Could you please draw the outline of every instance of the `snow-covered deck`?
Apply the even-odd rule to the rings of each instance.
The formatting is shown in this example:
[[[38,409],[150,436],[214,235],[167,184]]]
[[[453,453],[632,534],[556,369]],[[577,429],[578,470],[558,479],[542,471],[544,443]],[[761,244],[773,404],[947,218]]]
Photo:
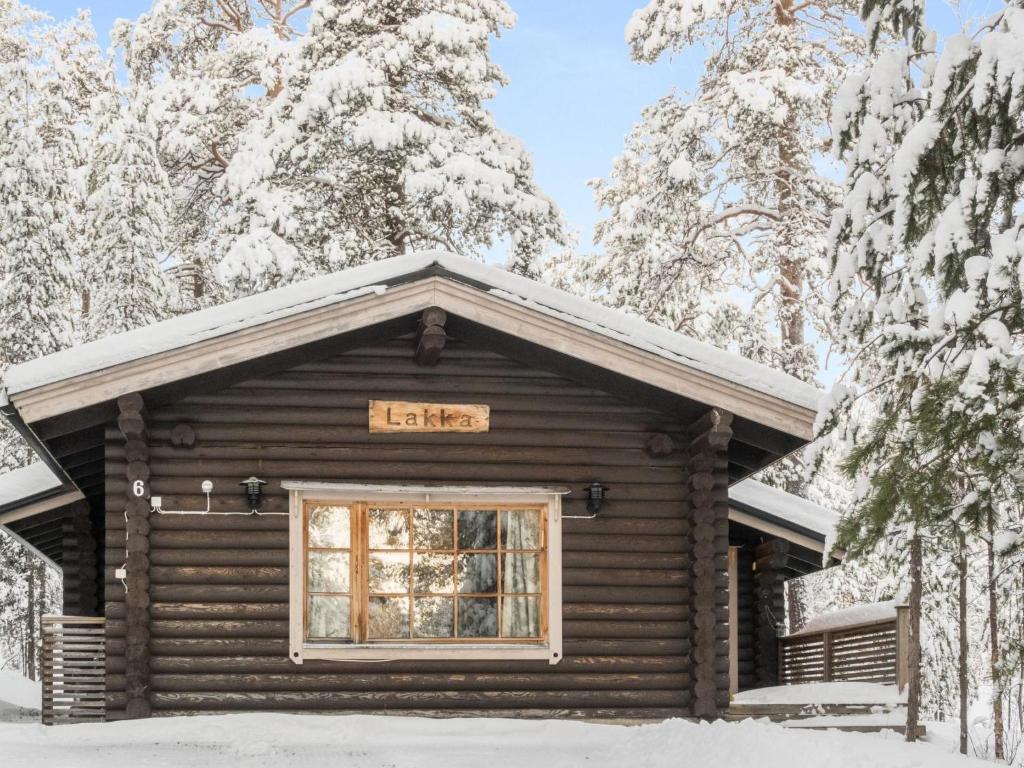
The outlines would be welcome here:
[[[900,693],[895,685],[859,682],[828,682],[769,687],[739,692],[733,697],[733,703],[748,705],[829,705],[833,704],[870,705],[898,705],[906,702],[906,692]]]

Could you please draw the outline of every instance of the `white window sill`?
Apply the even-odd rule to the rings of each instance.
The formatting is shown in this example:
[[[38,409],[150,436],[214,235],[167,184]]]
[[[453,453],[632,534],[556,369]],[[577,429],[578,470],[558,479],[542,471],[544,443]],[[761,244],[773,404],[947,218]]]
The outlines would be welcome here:
[[[302,659],[292,657],[297,664],[305,659],[326,660],[389,661],[407,659],[438,660],[452,659],[465,660],[546,660],[551,664],[557,664],[562,656],[546,645],[502,644],[462,644],[436,645],[395,643],[386,645],[378,644],[339,644],[335,645],[321,644],[304,644],[302,648]]]

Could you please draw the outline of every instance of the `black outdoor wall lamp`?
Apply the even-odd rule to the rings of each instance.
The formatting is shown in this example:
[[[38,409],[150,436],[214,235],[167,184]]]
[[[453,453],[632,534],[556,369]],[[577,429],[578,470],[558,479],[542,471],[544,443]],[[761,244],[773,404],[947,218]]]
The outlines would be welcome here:
[[[587,503],[586,507],[591,516],[596,516],[599,512],[603,504],[608,488],[604,487],[598,482],[594,482],[585,489]]]
[[[245,488],[251,514],[258,514],[262,490],[262,486],[267,484],[266,481],[260,479],[254,476],[240,482]]]

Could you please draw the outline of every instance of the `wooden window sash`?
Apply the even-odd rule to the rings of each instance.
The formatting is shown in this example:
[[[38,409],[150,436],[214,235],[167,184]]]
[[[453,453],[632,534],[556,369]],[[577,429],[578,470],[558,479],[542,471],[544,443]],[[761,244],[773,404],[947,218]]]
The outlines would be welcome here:
[[[548,641],[548,525],[549,505],[545,502],[525,503],[432,501],[360,501],[313,496],[302,499],[303,591],[302,644],[378,646],[399,645],[545,645]],[[453,632],[458,633],[460,600],[472,598],[496,599],[498,635],[493,637],[414,637],[415,599],[423,597],[435,597],[453,600]],[[490,554],[496,557],[496,592],[458,593],[414,592],[414,563],[416,554],[452,555],[453,583],[457,583],[459,554]],[[313,594],[350,596],[350,638],[319,638],[308,635],[310,598]],[[310,551],[346,551],[350,553],[350,593],[309,592],[308,555]],[[347,507],[350,511],[350,549],[309,547],[309,509],[317,506]],[[408,598],[410,638],[369,638],[369,597]],[[371,592],[369,584],[369,562],[371,553],[403,553],[409,556],[409,592]],[[369,549],[369,512],[370,508],[406,510],[409,535],[408,548]],[[415,548],[413,509],[453,511],[452,538],[452,549]],[[503,546],[501,532],[501,511],[534,510],[539,513],[541,548],[509,549]],[[458,548],[458,510],[492,511],[495,517],[496,544],[494,549]],[[539,636],[515,637],[503,635],[502,614],[505,598],[538,597]],[[538,555],[541,590],[537,592],[506,593],[503,588],[504,554]]]

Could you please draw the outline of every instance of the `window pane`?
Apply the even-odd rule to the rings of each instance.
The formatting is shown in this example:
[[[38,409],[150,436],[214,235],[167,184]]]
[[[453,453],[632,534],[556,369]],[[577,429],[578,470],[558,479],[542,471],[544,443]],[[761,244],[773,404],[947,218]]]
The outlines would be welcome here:
[[[540,637],[540,597],[503,597],[502,604],[502,634],[506,637]]]
[[[540,549],[542,545],[540,510],[522,509],[524,510],[506,510],[501,512],[501,526],[502,546],[508,549]]]
[[[502,591],[510,593],[541,593],[540,560],[539,554],[507,553],[503,555],[502,570]]]
[[[409,535],[408,510],[400,509],[392,509],[372,508],[368,510],[369,520],[369,548],[374,549],[407,549],[409,545]]]
[[[409,597],[404,597],[369,597],[368,632],[370,639],[400,639],[409,637]]]
[[[312,595],[309,602],[308,623],[308,636],[318,638],[350,638],[350,598],[346,596],[334,596]]]
[[[452,593],[454,589],[454,555],[416,553],[414,557],[414,591],[421,593]]]
[[[497,637],[497,598],[460,598],[459,603],[459,637]]]
[[[458,515],[458,548],[463,549],[495,549],[497,541],[496,520],[496,510],[459,510]]]
[[[453,549],[453,510],[415,509],[413,513],[414,533],[414,548],[419,549],[448,550]]]
[[[309,509],[308,526],[308,546],[313,547],[336,548],[345,549],[350,548],[350,511],[348,507],[322,506],[316,506]]]
[[[410,552],[372,552],[369,557],[369,592],[398,593],[407,593],[409,589],[409,568]]]
[[[414,599],[414,635],[418,637],[431,637],[446,638],[454,636],[454,598],[428,597]]]
[[[350,592],[350,556],[348,552],[323,551],[310,550],[308,554],[308,566],[309,570],[308,589],[312,592]]]
[[[497,581],[496,556],[492,554],[463,554],[458,556],[458,591],[462,593],[491,593],[496,591]]]

